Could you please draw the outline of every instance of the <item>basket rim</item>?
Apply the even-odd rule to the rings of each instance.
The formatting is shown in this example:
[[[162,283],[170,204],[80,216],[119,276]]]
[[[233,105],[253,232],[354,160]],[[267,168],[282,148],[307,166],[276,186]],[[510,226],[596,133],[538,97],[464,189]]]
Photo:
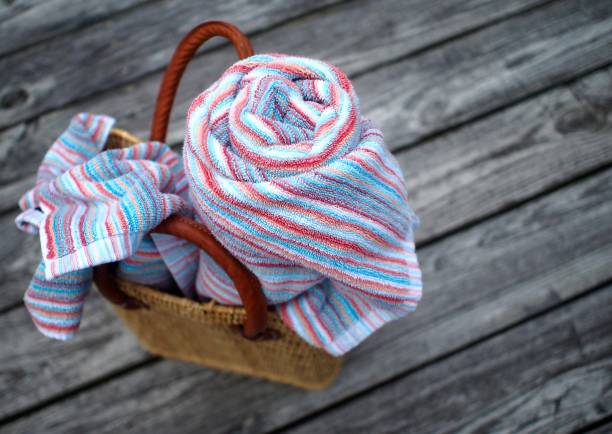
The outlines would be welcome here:
[[[242,305],[224,305],[212,299],[205,301],[200,301],[176,295],[170,294],[149,286],[113,276],[113,278],[122,291],[148,306],[145,310],[154,311],[161,311],[190,319],[195,321],[212,322],[206,319],[206,314],[213,314],[217,317],[225,317],[228,323],[242,325],[247,314],[246,311]],[[268,325],[295,333],[285,325],[280,316],[272,306],[268,306],[267,317],[268,315]],[[120,306],[113,306],[120,308]]]

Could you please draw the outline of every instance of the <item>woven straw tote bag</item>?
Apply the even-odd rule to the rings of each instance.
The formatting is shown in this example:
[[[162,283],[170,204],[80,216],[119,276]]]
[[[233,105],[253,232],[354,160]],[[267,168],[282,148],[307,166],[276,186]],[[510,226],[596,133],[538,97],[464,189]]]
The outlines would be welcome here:
[[[150,352],[163,357],[191,362],[218,369],[293,385],[307,389],[322,389],[331,383],[339,371],[342,359],[333,357],[322,350],[309,345],[285,325],[273,309],[267,306],[259,281],[247,268],[219,243],[203,225],[186,217],[175,215],[163,222],[153,232],[175,235],[196,244],[217,262],[233,281],[242,301],[242,306],[225,306],[214,301],[200,302],[162,292],[149,287],[120,279],[115,276],[113,264],[100,265],[94,268],[94,281],[100,292],[112,305],[117,314],[138,338],[141,345]],[[221,36],[231,40],[240,59],[253,55],[253,50],[247,37],[235,26],[222,22],[205,22],[196,27],[180,42],[163,77],[152,123],[151,140],[165,141],[170,112],[182,74],[199,46],[212,37]],[[141,141],[124,130],[113,129],[106,143],[108,149],[133,145]]]

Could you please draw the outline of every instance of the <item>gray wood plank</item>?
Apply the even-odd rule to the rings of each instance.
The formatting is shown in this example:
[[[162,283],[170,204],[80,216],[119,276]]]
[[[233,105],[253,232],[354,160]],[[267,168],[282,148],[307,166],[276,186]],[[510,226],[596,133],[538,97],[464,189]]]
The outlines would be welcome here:
[[[390,148],[397,148],[453,125],[459,119],[449,112],[478,116],[512,102],[524,96],[609,62],[609,47],[612,42],[612,9],[606,1],[594,0],[586,7],[579,1],[555,3],[525,15],[521,15],[387,67],[372,71],[357,78],[354,82],[363,104],[363,112],[377,122],[384,132]],[[114,114],[122,125],[139,135],[146,137],[160,76],[153,75],[130,86],[118,88],[106,94],[42,116],[33,123],[20,124],[0,134],[0,148],[5,156],[0,162],[0,182],[9,182],[24,173],[31,174],[47,146],[65,126],[72,115],[81,110]],[[324,34],[309,35],[308,29],[316,28],[318,15],[287,24],[253,38],[257,51],[282,51],[324,58],[342,66],[344,43],[338,51]],[[193,97],[235,59],[231,50],[220,50],[197,59],[191,69],[199,74],[188,73],[179,93],[168,140],[173,144],[181,141],[185,110]],[[358,52],[362,34],[354,29],[355,20],[343,19],[339,15],[338,20],[352,24],[339,38],[354,42],[353,58]],[[9,161],[27,154],[21,169],[10,168]],[[308,34],[309,44],[304,44],[304,34]],[[368,26],[367,22],[356,20],[358,24]],[[520,64],[509,60],[522,58]],[[395,115],[402,117],[402,122],[397,122]],[[539,50],[545,51],[547,56],[539,55]],[[343,9],[339,6],[328,13]]]
[[[424,137],[466,121],[572,78],[581,73],[610,63],[612,52],[612,3],[608,1],[570,0],[555,3],[526,15],[503,22],[450,44],[364,76],[356,84],[358,90],[375,87],[376,91],[371,97],[362,100],[363,110],[381,125],[391,146],[413,144]]]
[[[302,433],[447,433],[572,433],[612,413],[612,297],[612,285],[604,289],[509,331],[447,359],[411,374],[340,407],[313,418],[306,423],[285,432]]]
[[[612,147],[610,143],[612,132],[612,68],[607,68],[570,85],[559,88],[454,131],[396,155],[405,174],[408,187],[422,223],[417,233],[418,240],[427,240],[441,235],[466,223],[506,208],[577,176],[607,165],[612,161]]]
[[[32,175],[23,177],[18,180],[3,186],[0,186],[0,214],[3,213],[15,210],[21,196],[35,185],[36,175],[32,173]]]
[[[0,216],[0,254],[0,296],[0,311],[15,305],[20,302],[36,268],[41,259],[41,250],[39,238],[22,232],[15,227],[14,220],[18,214],[17,210]]]
[[[222,373],[178,362],[163,361],[120,377],[22,418],[6,428],[11,432],[25,432],[36,430],[67,433],[88,431],[115,432],[131,428],[143,432],[171,431],[180,422],[181,432],[260,432],[277,428],[429,361],[464,347],[486,336],[610,280],[612,275],[609,265],[612,255],[612,222],[609,218],[612,206],[612,169],[570,186],[422,249],[420,255],[426,281],[425,298],[416,314],[389,324],[349,355],[340,378],[329,390],[311,393],[279,385]]]
[[[0,420],[17,408],[22,408],[32,404],[31,396],[47,397],[55,395],[59,392],[66,392],[76,385],[107,375],[117,369],[123,369],[132,364],[151,358],[137,346],[134,336],[124,329],[119,321],[112,316],[111,310],[97,293],[92,293],[87,302],[81,327],[84,332],[69,342],[64,342],[49,340],[37,332],[24,308],[13,310],[1,317],[0,341],[3,345],[0,354]],[[47,377],[47,381],[43,382],[37,380],[42,376]],[[42,432],[36,429],[29,432]]]
[[[23,1],[7,2],[11,5],[0,6],[0,56],[64,33],[76,29],[88,26],[98,21],[144,3],[149,0],[109,0],[98,2],[90,2],[67,0],[53,0],[37,1]]]
[[[110,22],[101,23],[82,30],[14,54],[0,61],[0,81],[7,92],[23,89],[28,96],[17,100],[10,106],[0,110],[0,126],[6,126],[95,93],[132,81],[136,78],[160,69],[169,59],[174,46],[188,29],[203,19],[217,18],[235,22],[246,31],[257,31],[338,0],[327,0],[316,2],[254,2],[236,1],[212,4],[203,16],[199,2],[191,1],[166,0],[115,18]],[[363,70],[381,62],[402,56],[424,42],[429,43],[478,26],[483,23],[541,4],[544,0],[521,0],[510,2],[475,0],[460,2],[456,0],[444,0],[435,8],[430,8],[424,0],[394,1],[374,1],[346,4],[337,9],[310,17],[308,26],[300,25],[301,31],[293,34],[292,39],[300,45],[316,47],[320,57],[341,53],[337,60],[351,72]],[[157,18],[161,9],[168,15],[163,21]],[[269,50],[279,51],[278,40]],[[12,71],[7,77],[3,76],[2,71]],[[431,22],[437,22],[436,27],[432,29]]]
[[[7,1],[0,3],[0,22],[13,17],[43,3],[46,0],[15,0],[13,1]]]
[[[584,430],[584,434],[588,433],[589,434],[610,434],[612,431],[612,418],[608,417],[606,422],[602,423],[603,424],[598,424],[594,427],[590,429]]]
[[[0,105],[0,128],[21,120],[28,119],[47,110],[60,107],[72,101],[131,81],[148,73],[161,69],[169,60],[176,45],[189,30],[204,20],[219,19],[234,22],[246,32],[259,31],[340,0],[321,0],[306,2],[297,0],[209,2],[205,8],[198,0],[166,0],[159,2],[154,2],[126,12],[112,19],[95,23],[75,32],[64,35],[8,55],[0,60],[0,95],[21,93],[23,97],[10,99],[3,96]],[[81,8],[88,8],[91,2],[79,2]]]

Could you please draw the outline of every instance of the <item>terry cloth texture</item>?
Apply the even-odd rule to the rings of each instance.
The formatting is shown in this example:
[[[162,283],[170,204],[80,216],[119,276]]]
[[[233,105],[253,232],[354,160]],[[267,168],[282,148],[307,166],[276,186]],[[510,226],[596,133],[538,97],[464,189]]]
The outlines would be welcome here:
[[[417,219],[408,205],[404,179],[398,164],[385,146],[382,133],[360,114],[358,99],[350,82],[341,70],[324,62],[300,57],[273,54],[252,56],[234,64],[214,84],[195,99],[189,108],[184,153],[184,164],[196,213],[221,243],[260,278],[268,303],[277,305],[283,320],[305,340],[336,355],[345,353],[387,322],[414,310],[421,296],[421,273],[416,258],[413,234]],[[205,254],[201,254],[196,289],[201,297],[210,297],[224,303],[238,304],[240,300],[228,276]]]
[[[187,186],[180,159],[167,145],[156,142],[140,143],[131,147],[101,152],[114,122],[111,117],[80,114],[73,118],[68,128],[56,141],[46,155],[38,171],[36,186],[22,197],[19,204],[23,212],[16,219],[17,226],[24,231],[40,235],[43,258],[26,292],[24,300],[34,322],[42,334],[65,341],[73,336],[80,323],[84,301],[92,280],[92,265],[127,260],[119,264],[118,273],[126,279],[162,288],[172,283],[172,278],[150,237],[146,234],[166,218],[184,208],[185,202],[181,195],[187,195]]]

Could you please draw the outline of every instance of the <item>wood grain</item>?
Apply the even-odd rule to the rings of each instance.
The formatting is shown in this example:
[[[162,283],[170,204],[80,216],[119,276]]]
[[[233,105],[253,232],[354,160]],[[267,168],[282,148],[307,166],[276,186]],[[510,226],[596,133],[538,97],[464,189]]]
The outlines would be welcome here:
[[[425,299],[415,314],[389,324],[349,355],[338,382],[325,392],[310,393],[262,381],[239,377],[177,362],[165,361],[133,372],[45,408],[6,427],[9,432],[22,432],[55,430],[63,433],[88,431],[109,432],[131,428],[140,431],[167,431],[180,424],[182,432],[260,432],[277,428],[395,376],[459,349],[610,280],[612,275],[609,263],[612,256],[612,222],[609,218],[612,206],[612,169],[532,202],[422,249],[420,255],[426,283]],[[40,399],[39,392],[33,392],[29,399]],[[26,326],[16,325],[12,328],[19,333]],[[79,373],[79,364],[73,362],[72,368]],[[43,376],[46,383],[53,376],[48,373]],[[84,327],[81,336],[85,339],[88,332]],[[10,395],[22,395],[17,388]],[[29,381],[44,381],[39,376]],[[37,349],[44,352],[44,342]]]
[[[420,241],[425,241],[442,235],[463,225],[512,206],[517,203],[612,162],[612,147],[609,142],[612,132],[612,68],[607,68],[568,86],[564,86],[517,105],[397,154],[416,210],[422,221],[416,237]]]
[[[14,221],[18,214],[17,210],[0,216],[0,238],[1,242],[0,255],[0,296],[0,311],[20,303],[35,270],[41,259],[41,250],[39,238],[19,231],[16,227]]]
[[[233,22],[246,31],[251,32],[266,28],[329,4],[339,3],[339,0],[320,0],[316,2],[287,1],[229,2],[212,2],[204,11],[198,1],[164,0],[121,15],[115,19],[84,28],[80,31],[15,53],[0,61],[0,71],[11,71],[7,78],[0,74],[4,89],[24,89],[28,99],[0,110],[0,126],[6,126],[104,90],[126,83],[162,68],[169,59],[176,44],[187,31],[201,20],[220,19]],[[384,2],[374,1],[346,4],[327,13],[317,14],[308,27],[298,22],[299,32],[292,31],[293,39],[300,38],[300,45],[308,45],[324,58],[336,53],[338,61],[351,72],[362,70],[385,61],[402,56],[424,42],[430,43],[481,25],[486,22],[541,4],[544,0],[522,0],[510,2],[493,2],[489,0],[443,1],[435,8],[426,7],[427,2],[422,0],[401,1],[393,0]],[[271,51],[281,51],[278,38]],[[161,9],[165,14],[164,20],[157,19]],[[440,21],[433,30],[429,23]],[[378,13],[383,7],[385,14]]]
[[[375,88],[376,92],[362,100],[363,111],[373,118],[382,128],[391,147],[410,145],[429,135],[465,122],[572,78],[580,74],[610,63],[612,52],[612,3],[608,1],[572,0],[558,2],[511,20],[507,20],[461,39],[367,75],[356,81],[357,90]]]
[[[571,433],[612,413],[612,289],[611,285],[600,291],[529,322],[449,358],[406,376],[347,404],[310,420],[305,424],[287,431],[293,433],[370,433],[374,432],[397,433],[473,433],[477,432],[514,433]]]
[[[609,434],[612,430],[612,417],[608,417],[605,422],[601,424],[597,424],[593,427],[589,427],[589,429],[586,429],[582,432],[586,433],[591,434]]]
[[[594,0],[586,7],[579,1],[560,2],[508,20],[387,67],[372,71],[357,78],[354,83],[362,102],[363,112],[381,127],[391,148],[401,147],[467,119],[466,115],[478,116],[517,100],[521,97],[563,81],[609,62],[609,47],[612,42],[612,6],[605,0]],[[113,114],[121,125],[138,135],[146,137],[152,113],[152,106],[159,84],[159,75],[153,75],[131,85],[118,88],[104,95],[43,115],[34,122],[21,124],[0,133],[0,148],[5,157],[0,160],[0,182],[10,182],[25,173],[30,174],[51,142],[65,127],[73,114],[81,110]],[[194,96],[236,58],[229,49],[210,53],[196,60],[190,68],[178,96],[169,135],[170,144],[181,142],[185,109]],[[305,46],[303,34],[318,21],[317,15],[299,20],[257,36],[253,40],[257,51],[282,51],[323,58],[319,48],[332,46],[325,37],[309,38],[310,43]],[[356,51],[359,46],[358,32],[351,26],[342,37],[354,41]],[[27,154],[22,168],[13,168],[9,161]],[[328,60],[337,63],[334,56],[324,56]]]
[[[96,22],[123,11],[144,3],[149,0],[108,0],[97,2],[92,2],[65,0],[48,0],[44,1],[33,0],[29,1],[16,1],[8,5],[0,6],[0,56],[46,40],[69,31],[89,26]]]
[[[33,395],[42,398],[65,392],[90,380],[107,375],[120,368],[124,369],[131,364],[145,360],[151,357],[138,347],[134,338],[111,313],[110,309],[98,294],[94,292],[88,299],[81,328],[83,332],[69,342],[54,341],[44,337],[34,327],[25,308],[13,310],[1,316],[0,341],[3,347],[0,353],[0,420],[17,409],[31,405]],[[46,378],[45,382],[39,382],[40,378]]]
[[[33,174],[32,175],[23,177],[6,185],[0,186],[0,214],[7,212],[14,211],[16,208],[19,200],[21,196],[35,185],[37,175]]]
[[[13,1],[5,1],[0,3],[0,22],[4,21],[24,12],[43,3],[46,0],[17,0]]]
[[[0,128],[22,120],[29,119],[52,108],[57,108],[73,101],[133,80],[149,73],[160,70],[169,60],[177,44],[191,28],[205,20],[221,19],[232,22],[246,32],[256,32],[340,0],[321,0],[306,2],[297,0],[209,2],[205,6],[198,0],[166,0],[159,2],[153,2],[122,14],[114,19],[99,22],[80,30],[16,52],[0,59],[0,96],[21,91],[25,97],[0,106]],[[89,1],[79,7],[90,7]],[[210,46],[220,45],[218,40]]]

